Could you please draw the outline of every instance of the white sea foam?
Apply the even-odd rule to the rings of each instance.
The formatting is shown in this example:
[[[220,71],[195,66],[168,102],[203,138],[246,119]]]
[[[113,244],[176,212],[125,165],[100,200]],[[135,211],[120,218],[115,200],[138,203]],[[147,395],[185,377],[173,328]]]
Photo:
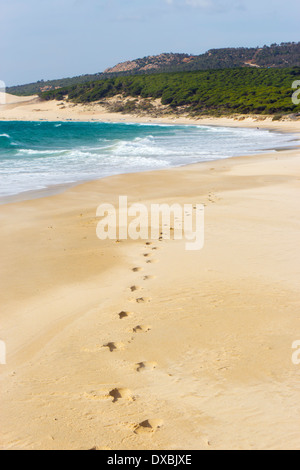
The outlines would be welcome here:
[[[18,149],[18,153],[22,155],[34,156],[35,155],[54,155],[61,154],[66,151],[64,150],[43,150],[43,151],[35,149]]]

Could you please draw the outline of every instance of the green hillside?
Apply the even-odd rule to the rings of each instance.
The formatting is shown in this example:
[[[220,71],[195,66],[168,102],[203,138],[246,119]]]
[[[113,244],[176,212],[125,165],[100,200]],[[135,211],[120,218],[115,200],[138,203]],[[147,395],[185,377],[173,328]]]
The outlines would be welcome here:
[[[43,93],[40,96],[45,100],[61,100],[66,98],[76,103],[92,103],[120,94],[126,97],[160,99],[164,105],[168,105],[172,111],[183,111],[195,114],[230,114],[234,113],[245,114],[287,114],[299,112],[300,108],[292,103],[292,84],[295,80],[300,79],[300,67],[286,69],[278,68],[263,69],[253,68],[244,68],[219,70],[141,75],[114,78],[77,85]]]

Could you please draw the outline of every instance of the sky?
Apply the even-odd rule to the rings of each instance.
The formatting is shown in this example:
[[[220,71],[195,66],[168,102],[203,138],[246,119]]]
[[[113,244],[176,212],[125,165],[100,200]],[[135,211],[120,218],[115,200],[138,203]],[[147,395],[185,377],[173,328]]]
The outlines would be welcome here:
[[[164,52],[177,52],[193,54],[201,54],[212,48],[231,47],[253,47],[300,40],[300,0],[121,0],[0,0],[0,79],[9,86],[50,79],[69,77],[90,73],[98,73],[121,62]]]

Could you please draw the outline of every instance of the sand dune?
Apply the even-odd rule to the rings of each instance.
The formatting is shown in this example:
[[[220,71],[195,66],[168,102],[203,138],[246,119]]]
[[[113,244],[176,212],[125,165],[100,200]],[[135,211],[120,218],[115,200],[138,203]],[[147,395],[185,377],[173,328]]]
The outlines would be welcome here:
[[[292,343],[300,337],[299,305],[300,161],[299,150],[210,162],[172,170],[114,177],[82,185],[54,197],[0,206],[1,228],[0,243],[3,248],[1,260],[1,335],[8,348],[7,366],[1,366],[1,447],[8,449],[300,449],[299,367],[292,364]],[[184,241],[99,241],[96,236],[96,209],[99,203],[117,201],[118,195],[127,193],[131,202],[205,203],[206,240],[204,249],[198,252],[186,252]]]
[[[4,103],[8,105],[15,104],[21,105],[25,103],[27,103],[27,104],[33,101],[34,100],[38,99],[38,96],[34,96],[22,97],[13,95],[6,93],[0,92],[0,103]]]

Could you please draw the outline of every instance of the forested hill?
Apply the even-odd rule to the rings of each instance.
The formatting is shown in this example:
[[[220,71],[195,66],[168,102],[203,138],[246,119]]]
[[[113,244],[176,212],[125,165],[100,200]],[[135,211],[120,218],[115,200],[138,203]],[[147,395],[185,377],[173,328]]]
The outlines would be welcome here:
[[[300,43],[283,43],[279,45],[274,44],[270,46],[265,46],[261,48],[232,48],[214,49],[210,50],[204,54],[196,56],[185,54],[163,54],[156,56],[151,56],[118,64],[114,67],[105,70],[104,74],[114,73],[129,72],[132,74],[139,72],[146,73],[157,71],[161,72],[202,70],[226,68],[247,67],[287,67],[300,66]]]
[[[282,68],[300,66],[300,43],[283,43],[279,45],[274,44],[260,48],[233,48],[213,49],[203,54],[199,55],[179,54],[167,53],[156,56],[151,56],[122,63],[106,70],[102,73],[91,75],[83,75],[77,77],[46,81],[40,81],[35,83],[7,88],[8,93],[19,95],[29,95],[60,88],[94,81],[113,77],[154,73],[204,70],[245,67],[252,68]]]
[[[133,75],[129,77],[117,77],[69,87],[43,93],[41,97],[46,100],[63,100],[67,99],[76,103],[85,103],[102,102],[108,98],[121,96],[126,105],[121,104],[119,111],[134,112],[139,110],[141,99],[143,108],[150,112],[154,100],[160,99],[162,104],[167,107],[170,111],[179,113],[183,112],[197,115],[206,114],[265,114],[269,115],[299,113],[300,105],[293,104],[292,97],[294,91],[292,87],[293,83],[300,79],[300,67],[284,69],[274,68],[261,69],[257,68],[246,68],[188,72],[181,72],[146,75]]]

